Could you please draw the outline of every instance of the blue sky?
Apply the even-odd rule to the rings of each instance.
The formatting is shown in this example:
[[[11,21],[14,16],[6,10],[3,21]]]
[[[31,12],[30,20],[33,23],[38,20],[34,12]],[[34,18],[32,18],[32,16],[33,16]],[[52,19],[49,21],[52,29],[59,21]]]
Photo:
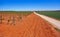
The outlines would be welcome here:
[[[0,0],[0,11],[8,11],[10,10],[15,11],[27,11],[40,10],[60,10],[60,0]]]

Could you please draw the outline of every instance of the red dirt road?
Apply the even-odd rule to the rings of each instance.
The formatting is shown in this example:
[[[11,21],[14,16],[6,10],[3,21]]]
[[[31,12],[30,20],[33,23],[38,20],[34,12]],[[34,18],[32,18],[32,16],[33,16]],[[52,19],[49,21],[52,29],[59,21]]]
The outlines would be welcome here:
[[[11,24],[13,25],[9,24],[6,24],[8,23],[4,22],[1,24],[0,25],[0,37],[60,37],[60,33],[59,35],[58,31],[56,31],[52,25],[40,17],[36,15],[33,13],[25,17],[23,17],[22,21],[17,21],[17,18],[15,18],[16,20],[15,25]],[[6,16],[5,15],[5,17],[6,17]],[[5,19],[5,21],[6,21],[6,20]]]

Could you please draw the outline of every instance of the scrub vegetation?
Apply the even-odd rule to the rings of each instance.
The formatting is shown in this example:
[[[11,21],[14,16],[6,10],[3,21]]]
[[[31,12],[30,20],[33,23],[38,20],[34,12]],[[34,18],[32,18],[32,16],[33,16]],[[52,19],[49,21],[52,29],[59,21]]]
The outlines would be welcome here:
[[[45,15],[56,19],[60,20],[60,11],[36,11],[37,13]]]

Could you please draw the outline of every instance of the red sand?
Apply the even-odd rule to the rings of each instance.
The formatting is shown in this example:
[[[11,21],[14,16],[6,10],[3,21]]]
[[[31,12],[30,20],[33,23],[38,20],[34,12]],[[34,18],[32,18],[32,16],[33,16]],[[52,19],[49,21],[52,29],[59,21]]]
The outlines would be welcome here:
[[[54,27],[49,23],[40,17],[36,15],[33,13],[27,16],[26,18],[24,18],[21,21],[18,21],[16,20],[16,22],[15,25],[12,24],[12,25],[11,24],[8,24],[5,22],[3,24],[0,24],[0,37],[60,37],[60,34],[58,33],[59,32],[54,29]],[[7,20],[7,17],[5,21]],[[17,18],[16,18],[17,19]]]

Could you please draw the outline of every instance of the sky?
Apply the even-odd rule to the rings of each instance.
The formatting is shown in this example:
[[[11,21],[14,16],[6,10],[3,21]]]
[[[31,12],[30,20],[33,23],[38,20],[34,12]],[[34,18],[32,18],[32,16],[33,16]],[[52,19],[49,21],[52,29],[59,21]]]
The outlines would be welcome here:
[[[60,10],[60,0],[0,0],[0,11],[32,11],[37,10],[35,11],[40,10]]]

